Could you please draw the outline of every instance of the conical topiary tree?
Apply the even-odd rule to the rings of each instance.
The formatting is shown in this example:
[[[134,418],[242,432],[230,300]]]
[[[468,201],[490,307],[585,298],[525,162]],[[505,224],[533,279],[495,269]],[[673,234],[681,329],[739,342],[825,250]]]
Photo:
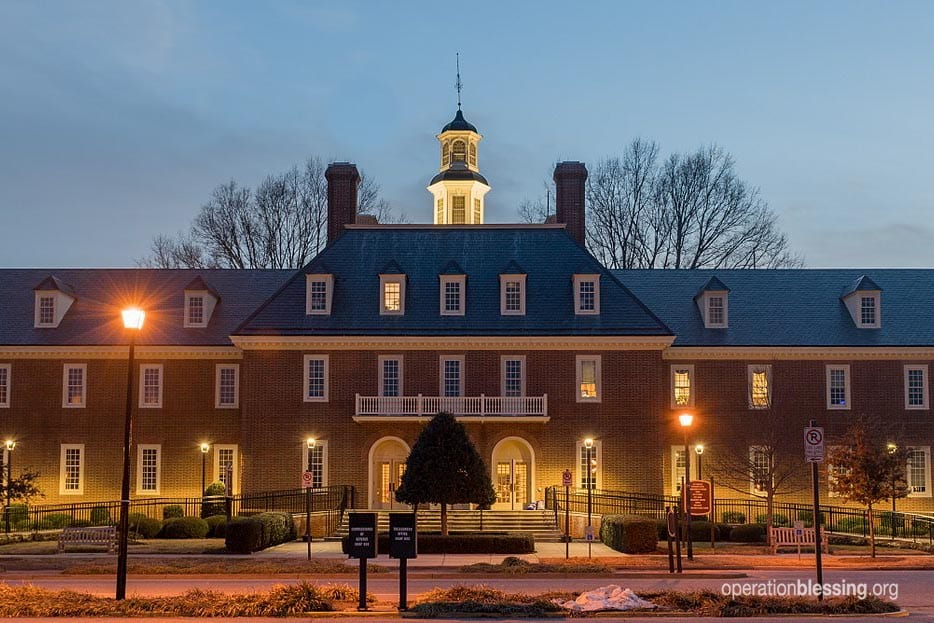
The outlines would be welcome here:
[[[413,504],[433,503],[441,505],[441,533],[447,536],[447,505],[469,503],[487,506],[495,502],[495,493],[487,467],[468,436],[464,427],[451,414],[440,412],[428,423],[419,435],[406,461],[406,468],[396,492],[396,499],[402,503]]]

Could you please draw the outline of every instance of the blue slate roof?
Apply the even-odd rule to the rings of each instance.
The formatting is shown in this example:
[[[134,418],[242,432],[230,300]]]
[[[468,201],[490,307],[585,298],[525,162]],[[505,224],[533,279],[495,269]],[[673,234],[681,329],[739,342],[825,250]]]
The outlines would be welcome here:
[[[295,272],[278,270],[169,270],[147,269],[0,269],[0,346],[113,345],[127,344],[127,337],[119,314],[123,307],[136,303],[146,311],[146,321],[136,343],[144,345],[230,346],[229,336],[238,325]],[[57,328],[34,328],[35,287],[51,278],[56,282],[67,285],[75,300]],[[183,328],[184,291],[197,277],[221,299],[206,328]]]
[[[934,346],[934,271],[906,269],[761,270],[618,270],[612,271],[627,287],[668,324],[677,336],[673,346],[844,346],[860,347],[889,346]],[[858,329],[840,297],[842,292],[865,275],[881,291],[881,329]],[[730,286],[727,329],[705,329],[694,296],[714,276]]]
[[[881,289],[872,279],[865,275],[862,275],[848,287],[844,291],[842,296],[845,297],[859,291],[881,291]]]
[[[562,226],[412,226],[350,227],[258,310],[235,334],[331,335],[671,335],[667,327],[566,233]],[[466,312],[464,316],[441,316],[439,312],[439,276],[449,269],[452,261],[466,273]],[[405,313],[397,316],[379,314],[379,274],[393,262],[406,274]],[[320,273],[324,264],[335,277],[331,315],[305,315],[305,273]],[[576,272],[601,274],[600,315],[575,315],[573,309],[572,275]],[[526,316],[501,316],[499,274],[526,272]]]

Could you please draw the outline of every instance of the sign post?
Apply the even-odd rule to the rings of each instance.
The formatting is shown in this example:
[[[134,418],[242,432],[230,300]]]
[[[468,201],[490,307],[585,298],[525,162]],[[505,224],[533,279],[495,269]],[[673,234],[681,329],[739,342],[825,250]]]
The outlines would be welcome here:
[[[407,611],[407,559],[417,557],[417,546],[416,513],[391,513],[389,517],[389,535],[390,557],[400,559],[399,570],[400,588],[399,611]]]
[[[673,540],[677,534],[677,516],[671,506],[666,506],[666,534],[669,568],[669,573],[675,573],[673,545]]]
[[[565,528],[564,539],[566,547],[566,559],[569,559],[569,546],[571,539],[569,531],[569,494],[573,481],[573,474],[569,469],[565,469],[562,475],[562,485],[565,489]]]
[[[814,520],[816,573],[818,586],[818,600],[822,602],[823,594],[821,588],[823,587],[822,574],[821,540],[819,484],[818,464],[824,461],[824,429],[817,426],[816,420],[811,419],[808,427],[804,428],[805,454],[805,460],[812,465],[813,515]]]
[[[310,562],[312,558],[312,540],[310,523],[311,519],[312,493],[313,475],[311,471],[303,471],[301,481],[302,487],[305,491],[305,505],[306,523],[305,538],[307,545],[307,558]]]
[[[367,559],[377,557],[377,513],[349,513],[349,556],[360,560],[359,574],[359,600],[358,611],[367,611],[366,593],[367,589]]]

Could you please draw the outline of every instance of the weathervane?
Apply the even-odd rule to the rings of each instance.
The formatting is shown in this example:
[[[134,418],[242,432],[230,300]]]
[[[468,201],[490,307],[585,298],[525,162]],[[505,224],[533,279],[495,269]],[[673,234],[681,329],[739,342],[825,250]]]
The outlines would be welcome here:
[[[457,100],[458,110],[461,111],[461,97],[462,83],[460,78],[459,65],[459,51],[456,55],[456,67],[457,71],[456,76],[456,80]]]

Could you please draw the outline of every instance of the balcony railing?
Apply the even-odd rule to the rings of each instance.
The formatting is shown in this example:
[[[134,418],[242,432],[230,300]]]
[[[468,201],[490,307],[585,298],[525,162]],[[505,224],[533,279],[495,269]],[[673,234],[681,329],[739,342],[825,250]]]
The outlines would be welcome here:
[[[363,396],[356,394],[355,419],[428,418],[440,412],[447,412],[461,419],[517,418],[547,420],[547,395],[539,396],[481,396],[458,397],[423,396],[422,395],[389,397],[385,396]]]

